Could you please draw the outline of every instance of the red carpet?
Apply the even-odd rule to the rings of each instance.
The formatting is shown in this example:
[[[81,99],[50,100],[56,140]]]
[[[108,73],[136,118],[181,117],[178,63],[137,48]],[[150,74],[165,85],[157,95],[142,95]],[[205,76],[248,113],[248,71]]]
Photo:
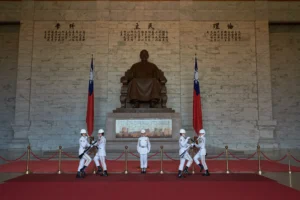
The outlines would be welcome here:
[[[258,162],[255,160],[229,160],[229,170],[232,172],[247,172],[253,173],[258,171]],[[55,173],[58,169],[58,161],[31,161],[29,167],[30,171],[34,173]],[[267,172],[288,172],[288,165],[263,160],[261,163],[261,170]],[[26,166],[26,161],[16,161],[18,162],[7,163],[9,164],[0,165],[0,172],[25,172]],[[226,160],[208,160],[207,162],[210,172],[218,172],[222,173],[226,171]],[[78,160],[62,160],[61,170],[66,173],[76,173],[78,165]],[[124,172],[125,168],[125,161],[107,161],[108,171],[111,172]],[[166,173],[171,172],[177,172],[179,163],[179,161],[163,161],[163,169]],[[152,173],[156,173],[160,171],[160,161],[149,161],[148,166],[148,172]],[[128,161],[128,171],[134,173],[140,171],[139,166],[139,161]],[[300,172],[300,167],[291,166],[291,170],[294,172]],[[86,172],[93,172],[94,163],[91,164]],[[195,165],[195,172],[198,173],[199,167]],[[192,171],[192,168],[189,170]]]
[[[157,181],[161,182],[168,181],[176,181],[178,180],[177,176],[173,174],[174,175],[166,174],[168,175],[162,174],[164,175],[156,174],[157,175],[149,174],[144,175],[138,174],[132,174],[128,175],[122,174],[113,174],[106,177],[102,177],[98,175],[88,175],[83,179],[75,179],[75,174],[66,174],[62,175],[54,174],[32,174],[28,175],[24,175],[7,181],[5,183],[29,182],[75,182],[73,181],[82,182],[105,182],[128,181],[139,182],[148,181],[146,182]],[[188,175],[183,179],[179,179],[181,181],[198,181],[196,182],[202,181],[206,181],[204,182],[211,181],[265,181],[274,182],[274,180],[255,174],[230,174],[226,175],[222,174],[215,174],[209,177],[204,177],[199,174],[197,175]]]
[[[198,199],[213,200],[217,199],[228,200],[263,200],[267,199],[278,200],[286,199],[293,200],[299,200],[300,192],[285,186],[281,185],[274,181],[255,174],[215,174],[209,177],[203,177],[200,175],[190,175],[183,179],[177,179],[175,175],[133,174],[129,175],[117,174],[110,175],[109,177],[102,177],[94,175],[87,176],[85,179],[76,179],[74,175],[69,174],[61,175],[41,174],[34,174],[32,175],[25,175],[9,181],[0,185],[0,192],[1,200],[14,200],[18,199],[27,200],[45,200],[70,199],[74,200],[93,199],[124,200],[128,199],[133,200],[152,200],[169,199],[173,200],[192,199]]]

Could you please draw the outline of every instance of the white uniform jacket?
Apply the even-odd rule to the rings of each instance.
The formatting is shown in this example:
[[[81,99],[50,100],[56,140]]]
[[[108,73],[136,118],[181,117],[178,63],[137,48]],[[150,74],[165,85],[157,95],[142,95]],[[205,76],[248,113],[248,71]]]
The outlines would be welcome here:
[[[180,136],[179,141],[179,155],[180,155],[190,147],[190,145],[188,143],[189,138],[185,138],[182,136]]]
[[[199,141],[198,144],[195,144],[196,147],[200,148],[198,152],[199,153],[201,154],[199,155],[206,155],[206,147],[205,149],[206,138],[204,136],[200,137],[199,135],[198,140]]]
[[[98,150],[97,152],[98,156],[106,156],[106,139],[103,135],[98,142],[97,144]]]
[[[143,136],[139,138],[138,141],[137,146],[137,150],[139,154],[147,154],[149,153],[151,149],[151,145],[148,137],[145,137]]]
[[[81,136],[79,140],[79,155],[81,155],[87,147],[91,146],[90,145],[87,140],[87,137]]]

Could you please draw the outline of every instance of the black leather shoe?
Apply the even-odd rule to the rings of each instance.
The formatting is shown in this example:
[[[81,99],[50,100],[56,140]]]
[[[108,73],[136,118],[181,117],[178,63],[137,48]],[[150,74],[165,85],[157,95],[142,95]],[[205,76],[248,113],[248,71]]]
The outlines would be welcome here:
[[[187,165],[183,171],[183,173],[188,174],[188,168]]]
[[[183,174],[182,176],[182,171],[179,170],[178,173],[178,178],[184,178]]]
[[[108,176],[108,174],[106,170],[100,175],[103,176]]]
[[[100,172],[103,172],[102,168],[99,166],[98,165],[98,170],[96,171]]]
[[[201,164],[199,164],[200,168],[200,172],[202,172],[204,169],[203,165]]]
[[[83,178],[81,174],[81,172],[77,172],[76,177],[77,178]]]
[[[86,176],[86,174],[84,170],[81,170],[83,171],[79,171],[81,172],[81,176],[84,177]]]
[[[206,170],[206,172],[202,175],[205,176],[210,176],[210,174],[208,170]]]

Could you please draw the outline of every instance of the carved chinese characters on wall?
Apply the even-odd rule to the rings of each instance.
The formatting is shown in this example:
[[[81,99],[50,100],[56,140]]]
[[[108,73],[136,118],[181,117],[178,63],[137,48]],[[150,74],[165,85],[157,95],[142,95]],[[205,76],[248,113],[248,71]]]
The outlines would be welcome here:
[[[214,23],[213,25],[212,23],[212,28],[211,30],[207,30],[206,35],[210,42],[234,42],[241,41],[241,31],[236,28],[232,23]]]
[[[169,39],[168,34],[169,34],[168,30],[156,29],[153,23],[148,23],[147,27],[140,27],[139,23],[136,23],[133,28],[134,29],[128,30],[121,30],[120,33],[120,37],[121,37],[123,41],[130,42],[136,41],[155,42],[168,42]]]
[[[73,23],[69,24],[68,29],[61,29],[62,27],[62,25],[58,23],[54,26],[55,28],[53,29],[44,31],[44,39],[49,42],[58,42],[62,43],[65,41],[74,42],[78,42],[85,41],[86,39],[86,31],[84,30],[80,30],[75,28],[75,24]]]

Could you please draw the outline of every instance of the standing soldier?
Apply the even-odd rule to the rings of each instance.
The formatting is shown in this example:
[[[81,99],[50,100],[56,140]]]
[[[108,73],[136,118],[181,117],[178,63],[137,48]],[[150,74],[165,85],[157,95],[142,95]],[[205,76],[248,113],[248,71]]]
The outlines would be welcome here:
[[[89,155],[85,152],[85,149],[89,148],[91,145],[88,143],[87,138],[87,133],[85,129],[81,129],[80,133],[81,135],[80,139],[79,140],[79,156],[80,160],[78,170],[76,177],[77,178],[83,178],[85,174],[84,168],[85,169],[89,165],[92,160]]]
[[[140,161],[141,173],[146,173],[147,165],[147,154],[150,152],[151,146],[150,142],[148,137],[145,136],[146,131],[144,130],[145,129],[141,130],[141,136],[138,140],[137,146],[137,150],[140,155]]]
[[[98,140],[97,144],[98,148],[98,151],[95,157],[94,156],[94,161],[98,169],[97,172],[97,174],[100,174],[102,176],[108,176],[107,172],[106,161],[105,163],[106,151],[106,138],[104,136],[104,131],[103,129],[99,129],[98,134]],[[102,166],[103,167],[103,172],[102,174],[102,169],[101,167]],[[100,165],[99,163],[99,159],[101,163],[101,166]]]
[[[205,145],[206,141],[205,134],[205,130],[203,129],[202,128],[199,132],[200,136],[199,134],[198,141],[199,141],[198,144],[195,144],[196,147],[200,148],[198,152],[194,157],[194,160],[197,165],[199,165],[200,169],[200,173],[204,168],[205,172],[203,175],[204,176],[209,176],[210,174],[208,170],[208,168],[206,164],[205,158],[206,154],[206,150]],[[199,162],[199,158],[201,159],[201,163]],[[202,162],[202,166],[201,164]]]
[[[185,133],[187,132],[183,129],[180,129],[179,147],[180,164],[179,166],[178,177],[180,178],[184,177],[182,175],[182,169],[184,173],[188,174],[188,169],[191,165],[193,161],[193,160],[189,154],[188,151],[193,145],[194,144],[188,144],[188,139],[189,141],[190,137],[185,138]],[[184,170],[183,169],[185,162],[185,160],[189,160],[188,161]]]

